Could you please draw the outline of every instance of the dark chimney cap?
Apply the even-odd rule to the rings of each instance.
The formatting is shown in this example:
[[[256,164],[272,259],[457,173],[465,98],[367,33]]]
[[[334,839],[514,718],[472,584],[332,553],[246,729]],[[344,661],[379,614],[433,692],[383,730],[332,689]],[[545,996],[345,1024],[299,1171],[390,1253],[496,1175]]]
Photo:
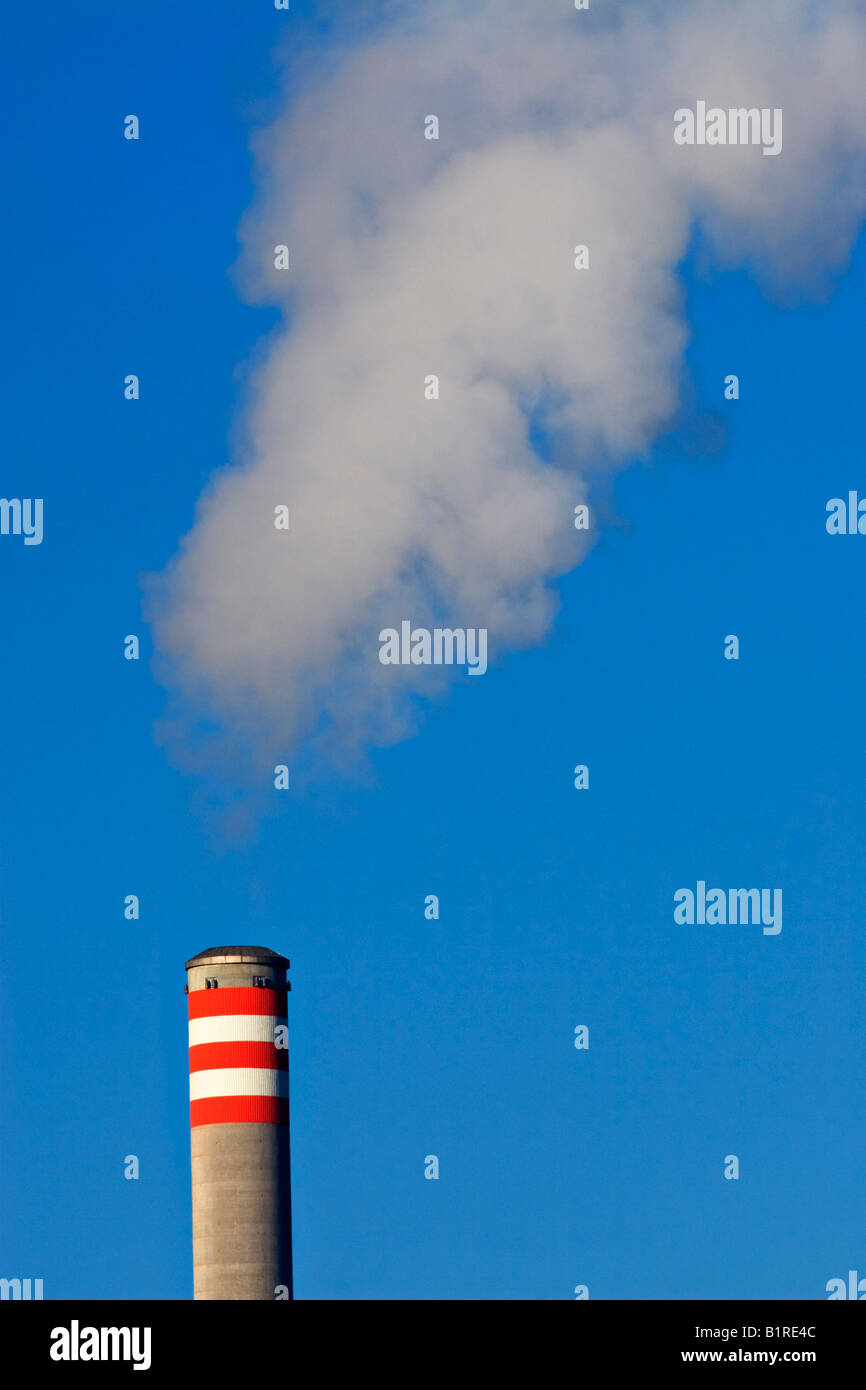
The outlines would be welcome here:
[[[286,957],[267,948],[254,946],[232,945],[206,949],[185,962],[186,969],[208,963],[219,964],[265,964],[277,969],[288,969],[291,963]]]

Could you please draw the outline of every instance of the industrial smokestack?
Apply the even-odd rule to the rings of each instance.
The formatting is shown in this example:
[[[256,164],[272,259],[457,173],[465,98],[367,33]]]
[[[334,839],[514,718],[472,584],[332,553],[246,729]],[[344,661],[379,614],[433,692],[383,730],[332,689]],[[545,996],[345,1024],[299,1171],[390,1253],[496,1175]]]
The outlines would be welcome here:
[[[206,950],[186,962],[188,977],[191,1149],[193,1221],[194,1294],[195,1300],[268,1300],[292,1298],[287,999],[288,959],[264,947],[228,946]]]

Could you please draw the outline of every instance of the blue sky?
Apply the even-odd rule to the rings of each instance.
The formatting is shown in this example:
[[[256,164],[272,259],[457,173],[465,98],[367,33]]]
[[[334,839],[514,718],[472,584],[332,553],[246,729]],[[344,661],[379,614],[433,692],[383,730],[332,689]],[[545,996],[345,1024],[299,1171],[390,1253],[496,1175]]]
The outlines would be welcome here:
[[[829,538],[824,504],[866,484],[862,461],[859,351],[866,298],[866,247],[861,240],[827,304],[781,309],[767,303],[747,272],[702,273],[700,233],[682,269],[690,328],[688,404],[674,431],[614,482],[597,546],[559,586],[562,607],[549,640],[453,687],[413,738],[374,756],[369,777],[292,786],[245,841],[225,843],[153,734],[166,697],[149,673],[150,641],[141,616],[141,579],[170,561],[210,472],[223,464],[250,362],[276,314],[241,302],[231,278],[238,220],[251,198],[248,132],[278,91],[272,50],[285,16],[219,2],[184,13],[158,2],[138,11],[93,3],[84,17],[61,5],[16,17],[3,80],[16,120],[6,185],[17,190],[0,227],[13,307],[6,347],[3,495],[46,499],[43,545],[2,537],[4,793],[0,801],[0,926],[2,938],[2,1274],[44,1278],[46,1298],[191,1298],[184,958],[220,942],[258,942],[290,955],[296,1297],[566,1299],[583,1283],[593,1298],[823,1298],[827,1279],[865,1266],[863,984],[863,537]],[[782,887],[784,930],[676,926],[672,893],[701,879],[717,885]],[[125,113],[140,110],[145,138],[131,148],[119,135]],[[123,661],[122,638],[140,632],[145,660]],[[140,374],[142,400],[124,402],[122,380]],[[590,791],[572,789],[574,764],[589,764]],[[125,894],[141,897],[141,921],[123,920]],[[723,401],[726,373],[740,375],[741,400]],[[725,634],[739,634],[740,661],[722,659]],[[441,920],[424,921],[426,894],[440,895]],[[123,1180],[128,1153],[140,1156],[141,1181]],[[590,1051],[572,1047],[576,1024],[590,1026]],[[440,1157],[439,1182],[422,1177],[428,1153]],[[740,1180],[722,1177],[728,1153],[740,1156]]]

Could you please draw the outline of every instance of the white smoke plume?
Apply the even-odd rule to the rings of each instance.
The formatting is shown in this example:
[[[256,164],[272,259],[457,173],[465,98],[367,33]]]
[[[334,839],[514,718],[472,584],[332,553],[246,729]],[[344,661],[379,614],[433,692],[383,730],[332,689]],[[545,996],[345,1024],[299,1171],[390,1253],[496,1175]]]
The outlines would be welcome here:
[[[451,668],[380,666],[378,632],[409,617],[418,626],[487,627],[491,663],[543,637],[556,615],[555,577],[578,564],[586,549],[573,525],[574,504],[592,498],[593,478],[639,458],[676,416],[687,333],[678,269],[698,225],[717,265],[748,264],[774,296],[823,295],[850,250],[866,205],[866,20],[861,5],[797,0],[608,4],[577,12],[567,0],[416,0],[350,49],[292,72],[283,114],[255,140],[258,194],[242,225],[242,272],[249,297],[283,307],[284,321],[256,372],[239,455],[202,497],[193,528],[149,595],[160,674],[170,691],[167,737],[179,750],[196,742],[205,761],[211,739],[235,747],[255,770],[316,748],[341,763],[411,730],[422,701],[456,673]],[[783,108],[783,150],[771,158],[756,147],[677,146],[673,112],[700,99],[721,107]],[[530,443],[529,420],[542,420],[553,454],[542,461]],[[274,506],[290,507],[291,531],[273,529]],[[273,249],[290,247],[290,270],[273,269]],[[423,399],[427,374],[440,377],[440,400]],[[590,270],[573,268],[578,243],[590,247]],[[424,118],[436,114],[440,140],[424,139]]]

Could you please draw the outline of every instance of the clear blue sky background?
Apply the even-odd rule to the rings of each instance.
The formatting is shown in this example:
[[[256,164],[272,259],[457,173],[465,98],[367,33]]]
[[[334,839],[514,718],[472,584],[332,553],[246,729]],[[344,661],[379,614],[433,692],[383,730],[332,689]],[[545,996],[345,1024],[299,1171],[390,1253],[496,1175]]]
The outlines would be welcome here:
[[[257,941],[290,955],[296,1288],[298,1298],[568,1298],[584,1282],[593,1298],[824,1298],[827,1279],[865,1266],[864,847],[863,578],[866,538],[828,538],[824,503],[866,483],[862,441],[862,328],[866,306],[866,247],[862,242],[828,305],[783,311],[768,305],[746,273],[701,277],[687,264],[692,399],[677,433],[617,481],[595,551],[561,586],[562,611],[548,643],[455,688],[414,739],[376,757],[370,782],[292,788],[247,843],[225,846],[203,824],[188,779],[168,765],[152,734],[165,697],[151,677],[140,581],[171,558],[211,469],[223,464],[249,358],[274,316],[240,303],[229,277],[238,219],[251,200],[248,130],[278,91],[272,45],[288,23],[314,33],[301,3],[286,17],[261,4],[176,4],[16,7],[3,57],[8,201],[0,229],[13,313],[5,338],[3,496],[45,497],[43,546],[0,537],[4,675],[0,871],[2,1107],[0,1275],[44,1278],[46,1298],[192,1297],[184,958],[214,943]],[[675,926],[672,893],[696,882],[784,889],[784,931]],[[145,139],[122,141],[122,116],[141,113]],[[126,633],[142,633],[144,661],[121,659]],[[122,400],[125,373],[141,375],[141,402]],[[722,660],[724,634],[740,635],[741,661]],[[722,379],[738,372],[743,398],[725,403]],[[123,920],[125,894],[141,895],[141,921]],[[590,791],[572,789],[575,763],[590,765]],[[441,921],[424,921],[425,894],[441,896]],[[590,1025],[590,1051],[574,1051],[576,1024]],[[740,1181],[722,1177],[727,1153],[740,1156]],[[140,1158],[141,1181],[123,1180],[128,1153]],[[440,1157],[440,1181],[422,1177],[428,1153]]]

